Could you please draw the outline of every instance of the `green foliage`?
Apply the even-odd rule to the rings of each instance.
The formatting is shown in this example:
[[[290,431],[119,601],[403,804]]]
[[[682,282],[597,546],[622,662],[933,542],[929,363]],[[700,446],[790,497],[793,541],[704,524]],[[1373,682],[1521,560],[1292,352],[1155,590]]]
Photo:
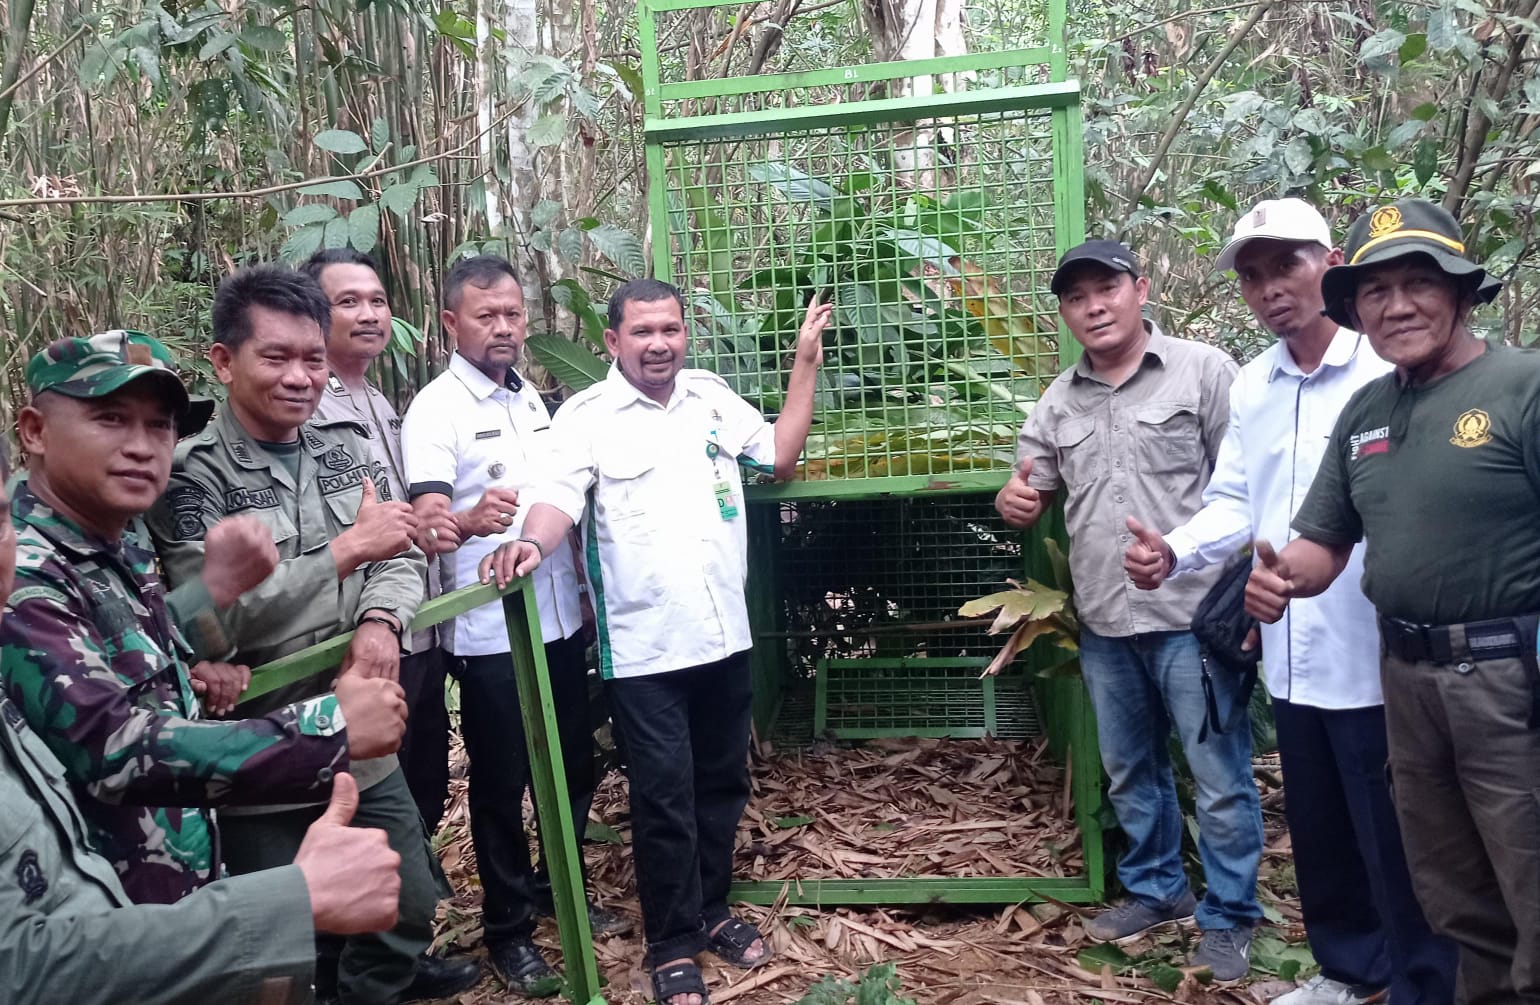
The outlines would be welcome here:
[[[895,964],[890,962],[871,966],[856,984],[844,978],[827,976],[811,987],[806,995],[797,1001],[797,1005],[916,1005],[915,999],[902,997],[899,993],[902,985]]]

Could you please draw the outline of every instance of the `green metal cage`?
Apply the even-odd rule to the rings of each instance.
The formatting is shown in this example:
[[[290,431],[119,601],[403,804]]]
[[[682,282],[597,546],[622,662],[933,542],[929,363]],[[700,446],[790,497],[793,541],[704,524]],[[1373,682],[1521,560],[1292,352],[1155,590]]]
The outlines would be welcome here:
[[[1065,0],[1052,0],[1030,24],[993,26],[1014,47],[932,59],[801,69],[818,50],[804,19],[792,19],[775,58],[740,76],[704,56],[731,50],[734,33],[757,20],[758,5],[701,0],[644,0],[639,13],[654,271],[685,291],[694,365],[709,367],[769,416],[781,410],[800,318],[814,296],[837,304],[815,400],[815,423],[797,479],[748,489],[756,726],[777,744],[887,736],[1044,738],[1069,771],[1087,870],[1082,877],[826,879],[736,884],[734,896],[763,903],[1003,902],[1045,897],[1086,903],[1102,896],[1100,767],[1090,706],[1078,678],[1040,678],[1041,663],[979,680],[999,641],[955,614],[960,605],[1027,573],[1042,541],[1005,531],[992,508],[992,496],[1008,475],[1020,426],[1041,392],[1073,355],[1046,287],[1057,257],[1084,236],[1079,86],[1065,73]]]

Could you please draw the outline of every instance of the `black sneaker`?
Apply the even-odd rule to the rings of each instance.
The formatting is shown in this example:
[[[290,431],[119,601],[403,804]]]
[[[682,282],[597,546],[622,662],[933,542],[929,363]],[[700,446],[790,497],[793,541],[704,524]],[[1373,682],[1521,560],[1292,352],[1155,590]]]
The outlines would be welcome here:
[[[1086,934],[1099,942],[1120,942],[1132,939],[1160,926],[1180,923],[1192,920],[1196,906],[1196,897],[1189,891],[1176,904],[1168,908],[1151,907],[1131,898],[1103,911],[1082,923]]]
[[[398,1003],[429,1001],[455,996],[476,986],[481,981],[481,967],[477,961],[463,956],[446,958],[425,954],[420,956],[412,981],[397,999]]]
[[[488,961],[496,977],[511,990],[531,997],[552,997],[561,991],[563,983],[562,977],[543,957],[531,939],[523,937],[487,946]]]
[[[1224,983],[1237,981],[1246,976],[1250,969],[1249,952],[1253,934],[1253,928],[1244,924],[1233,928],[1204,930],[1198,951],[1192,957],[1192,965],[1210,968],[1215,982]]]
[[[592,935],[626,935],[634,930],[634,923],[631,918],[616,912],[597,906],[590,900],[585,900]],[[554,906],[549,886],[536,889],[536,915],[543,918],[554,917]]]

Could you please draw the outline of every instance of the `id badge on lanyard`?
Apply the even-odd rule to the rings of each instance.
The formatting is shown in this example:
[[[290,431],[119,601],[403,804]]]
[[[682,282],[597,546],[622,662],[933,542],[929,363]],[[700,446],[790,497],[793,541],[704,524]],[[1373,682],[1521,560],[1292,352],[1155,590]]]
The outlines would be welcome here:
[[[730,479],[723,474],[720,467],[721,448],[717,441],[718,437],[718,430],[712,429],[706,447],[707,456],[711,459],[717,477],[712,486],[721,519],[727,521],[737,518],[740,511],[736,492]]]

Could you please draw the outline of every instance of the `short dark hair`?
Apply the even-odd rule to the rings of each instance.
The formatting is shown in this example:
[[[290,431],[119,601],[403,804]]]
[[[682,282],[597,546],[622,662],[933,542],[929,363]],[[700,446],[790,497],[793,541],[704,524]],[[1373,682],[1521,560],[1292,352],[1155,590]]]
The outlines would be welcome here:
[[[260,265],[238,270],[221,282],[215,294],[212,310],[213,341],[237,350],[252,334],[249,310],[254,305],[315,320],[323,334],[330,332],[331,305],[316,280],[297,270],[278,265]]]
[[[641,278],[628,281],[615,290],[608,301],[607,320],[610,329],[618,331],[623,322],[626,305],[631,302],[650,303],[672,298],[679,306],[682,317],[685,311],[683,298],[679,289],[671,284],[652,278]]]
[[[461,259],[453,264],[445,278],[442,297],[445,309],[452,311],[458,310],[465,285],[470,284],[479,289],[488,289],[504,278],[511,278],[517,283],[519,279],[518,273],[508,260],[498,255],[485,254]]]
[[[349,247],[318,250],[299,266],[299,270],[319,283],[325,268],[330,265],[355,265],[367,267],[377,275],[381,272],[377,262],[372,256]]]

